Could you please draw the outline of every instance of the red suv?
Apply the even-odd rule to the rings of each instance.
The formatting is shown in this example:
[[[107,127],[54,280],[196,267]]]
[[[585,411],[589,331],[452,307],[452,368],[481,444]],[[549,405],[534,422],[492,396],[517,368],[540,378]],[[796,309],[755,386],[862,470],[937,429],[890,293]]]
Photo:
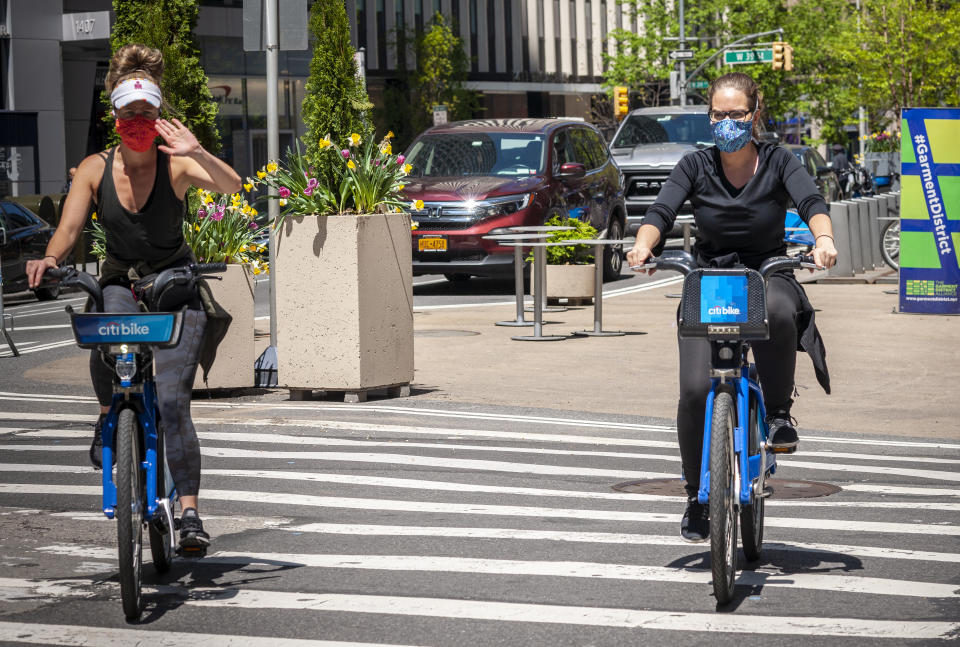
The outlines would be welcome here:
[[[436,126],[422,133],[409,147],[405,159],[412,167],[403,193],[411,200],[410,213],[420,227],[412,233],[414,275],[441,274],[454,281],[475,276],[512,276],[513,249],[482,237],[511,227],[539,225],[554,215],[569,216],[589,222],[608,239],[623,238],[625,218],[623,179],[597,128],[580,121],[557,119],[492,119],[464,121]],[[604,258],[604,276],[608,281],[619,277],[623,259],[621,247],[608,246]]]

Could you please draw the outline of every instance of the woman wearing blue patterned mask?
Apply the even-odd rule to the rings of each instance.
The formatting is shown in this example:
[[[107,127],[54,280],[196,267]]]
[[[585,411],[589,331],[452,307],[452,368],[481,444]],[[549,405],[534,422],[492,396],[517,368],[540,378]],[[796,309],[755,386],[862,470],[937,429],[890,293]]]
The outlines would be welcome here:
[[[649,208],[628,258],[630,265],[643,265],[673,225],[679,209],[689,198],[698,230],[694,254],[700,266],[728,266],[739,263],[756,270],[765,259],[785,254],[784,221],[787,207],[791,199],[815,238],[814,259],[818,266],[830,268],[837,259],[826,203],[799,160],[783,147],[759,142],[755,137],[763,108],[761,91],[749,75],[733,72],[715,79],[708,91],[709,115],[715,146],[692,152],[681,159],[660,191],[655,203]],[[766,289],[770,339],[752,344],[767,411],[771,445],[779,451],[794,452],[799,440],[790,415],[798,347],[810,353],[818,379],[828,394],[829,382],[822,341],[814,323],[813,309],[791,271],[770,275]],[[710,348],[706,339],[680,339],[680,394],[677,419],[678,436],[688,499],[681,527],[682,539],[695,542],[707,540],[709,529],[709,509],[697,501],[706,397],[709,387]]]

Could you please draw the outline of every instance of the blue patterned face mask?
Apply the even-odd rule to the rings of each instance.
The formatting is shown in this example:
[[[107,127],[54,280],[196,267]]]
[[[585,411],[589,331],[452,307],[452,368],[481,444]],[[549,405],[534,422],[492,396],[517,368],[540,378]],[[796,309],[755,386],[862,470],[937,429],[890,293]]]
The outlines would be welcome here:
[[[735,152],[743,148],[750,140],[752,132],[753,124],[752,120],[742,121],[738,121],[727,118],[712,124],[713,136],[717,148],[722,152],[730,153]]]

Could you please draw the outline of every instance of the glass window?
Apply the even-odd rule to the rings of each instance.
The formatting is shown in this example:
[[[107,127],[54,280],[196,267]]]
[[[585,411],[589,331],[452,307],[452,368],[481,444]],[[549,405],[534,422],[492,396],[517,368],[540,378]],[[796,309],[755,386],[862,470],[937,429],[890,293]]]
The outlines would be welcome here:
[[[562,129],[555,134],[553,138],[553,169],[554,173],[559,172],[560,168],[563,164],[577,162],[576,153],[572,142],[570,129]]]
[[[576,128],[572,130],[572,143],[575,153],[575,161],[583,164],[587,170],[591,170],[600,166],[599,161],[594,154],[592,142],[589,136],[590,132],[584,128]]]
[[[37,225],[42,223],[39,219],[28,212],[18,204],[11,202],[5,202],[1,204],[6,214],[6,225],[9,230],[14,230]]]
[[[543,136],[535,134],[511,133],[441,133],[423,136],[412,145],[406,161],[413,166],[410,175],[416,177],[452,177],[470,175],[529,176],[542,172]]]
[[[602,136],[598,132],[591,130],[587,130],[588,136],[592,144],[593,152],[594,156],[597,161],[597,166],[603,166],[609,158],[609,152]]]
[[[679,143],[708,146],[714,143],[707,115],[703,113],[668,113],[661,114],[631,115],[618,133],[613,143],[614,148],[632,147],[645,144],[672,143]]]

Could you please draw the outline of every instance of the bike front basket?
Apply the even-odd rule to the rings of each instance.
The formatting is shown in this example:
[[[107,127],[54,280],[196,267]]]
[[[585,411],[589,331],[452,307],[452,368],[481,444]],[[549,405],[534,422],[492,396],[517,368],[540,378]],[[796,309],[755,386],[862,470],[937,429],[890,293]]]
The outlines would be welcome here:
[[[686,337],[731,340],[763,340],[769,337],[764,280],[758,271],[744,268],[725,269],[703,268],[692,271],[685,277],[678,325],[680,337]]]
[[[104,345],[123,344],[141,344],[161,348],[169,348],[177,345],[181,336],[183,311],[172,313],[72,313],[71,321],[75,338],[80,348],[96,348]]]

